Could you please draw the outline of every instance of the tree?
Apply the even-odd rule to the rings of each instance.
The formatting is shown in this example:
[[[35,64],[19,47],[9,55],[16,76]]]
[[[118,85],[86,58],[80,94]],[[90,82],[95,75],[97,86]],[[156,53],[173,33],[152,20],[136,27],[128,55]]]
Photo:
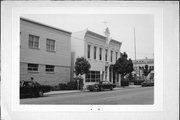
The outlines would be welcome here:
[[[86,74],[90,71],[89,70],[91,67],[90,63],[83,57],[78,58],[80,57],[78,57],[76,60],[75,65],[75,72],[77,76],[80,75]]]
[[[133,70],[133,64],[131,59],[127,59],[128,57],[128,56],[125,52],[121,54],[121,56],[116,62],[114,66],[116,72],[120,74],[121,74],[122,81],[123,79],[124,81],[124,76],[131,73]]]
[[[75,72],[77,77],[76,78],[77,84],[78,82],[78,87],[77,87],[79,90],[79,86],[82,91],[84,85],[83,81],[83,77],[82,79],[81,75],[86,74],[90,71],[89,70],[91,67],[90,63],[83,57],[78,58],[80,57],[78,57],[76,60],[75,65]]]

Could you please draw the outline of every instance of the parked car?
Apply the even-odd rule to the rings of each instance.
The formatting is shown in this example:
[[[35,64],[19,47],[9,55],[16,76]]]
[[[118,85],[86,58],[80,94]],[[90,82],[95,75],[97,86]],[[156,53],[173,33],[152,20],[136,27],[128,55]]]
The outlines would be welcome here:
[[[90,91],[103,91],[104,89],[108,89],[113,90],[114,87],[115,89],[116,85],[111,83],[107,81],[99,81],[101,82],[91,85],[90,85],[86,88]]]
[[[43,96],[44,93],[51,91],[51,86],[47,85],[41,85],[37,82],[29,81],[21,81],[20,84],[20,98],[31,96],[32,97],[39,97]]]
[[[145,81],[143,82],[142,82],[141,86],[143,87],[154,86],[154,82],[149,81]]]

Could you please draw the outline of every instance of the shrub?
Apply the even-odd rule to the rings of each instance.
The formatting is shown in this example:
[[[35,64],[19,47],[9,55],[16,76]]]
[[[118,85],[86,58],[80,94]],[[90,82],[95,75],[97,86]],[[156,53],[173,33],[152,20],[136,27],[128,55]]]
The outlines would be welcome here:
[[[77,82],[75,81],[71,81],[67,83],[67,89],[70,90],[77,90]]]
[[[52,86],[52,91],[55,91],[60,90],[59,86]]]
[[[68,88],[67,84],[61,83],[59,85],[59,90],[67,90]]]

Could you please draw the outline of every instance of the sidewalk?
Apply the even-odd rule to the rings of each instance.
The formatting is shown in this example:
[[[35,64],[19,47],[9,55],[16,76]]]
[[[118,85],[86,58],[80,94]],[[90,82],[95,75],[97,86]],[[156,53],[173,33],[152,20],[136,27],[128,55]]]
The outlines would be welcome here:
[[[89,91],[87,89],[82,91],[80,90],[63,90],[55,91],[51,91],[47,93],[44,93],[44,95],[49,95],[60,94],[73,93],[87,92]],[[127,86],[123,88],[124,87],[117,87],[113,89],[115,90],[127,89],[132,88],[138,88],[142,86],[139,85],[129,85],[131,86]]]
[[[58,94],[71,93],[83,92],[79,90],[60,90],[58,91],[51,91],[47,93],[44,93],[44,95],[49,95]]]

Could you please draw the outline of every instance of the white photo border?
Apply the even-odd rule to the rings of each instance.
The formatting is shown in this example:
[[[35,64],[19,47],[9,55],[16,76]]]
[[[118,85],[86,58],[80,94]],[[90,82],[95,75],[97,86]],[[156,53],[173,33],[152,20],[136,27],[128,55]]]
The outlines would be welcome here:
[[[11,59],[12,67],[12,77],[11,99],[11,103],[12,111],[100,111],[154,111],[162,111],[163,109],[163,12],[162,8],[152,7],[15,7],[13,8],[12,9],[12,38],[10,41],[12,48],[12,61]],[[154,69],[155,76],[154,97],[154,104],[152,105],[25,105],[20,104],[19,93],[19,80],[20,76],[19,72],[20,62],[20,39],[19,35],[20,29],[20,18],[22,14],[150,14],[154,15]]]

